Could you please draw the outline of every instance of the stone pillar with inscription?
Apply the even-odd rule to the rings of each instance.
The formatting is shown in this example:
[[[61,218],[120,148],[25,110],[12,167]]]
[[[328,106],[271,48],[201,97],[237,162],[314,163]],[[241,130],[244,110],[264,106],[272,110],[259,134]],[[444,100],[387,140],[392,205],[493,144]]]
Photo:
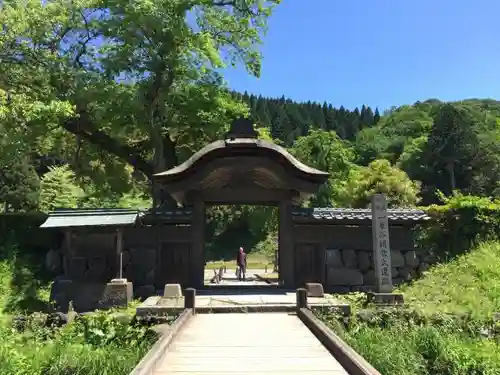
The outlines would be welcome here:
[[[373,248],[373,262],[376,285],[376,293],[369,294],[368,298],[370,302],[382,304],[402,303],[402,295],[398,295],[392,294],[393,288],[391,269],[391,258],[388,214],[387,209],[387,201],[384,194],[377,193],[372,196],[372,226]]]
[[[380,293],[389,293],[393,290],[391,270],[390,245],[387,208],[387,202],[385,196],[382,194],[374,194],[372,198],[372,226],[373,248],[374,269],[376,284],[376,291]]]

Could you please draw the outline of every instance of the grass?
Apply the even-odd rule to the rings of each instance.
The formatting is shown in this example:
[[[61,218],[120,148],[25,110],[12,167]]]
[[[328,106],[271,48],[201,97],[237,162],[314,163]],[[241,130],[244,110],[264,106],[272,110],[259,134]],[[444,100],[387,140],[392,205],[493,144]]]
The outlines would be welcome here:
[[[490,242],[481,244],[471,252],[448,263],[435,266],[425,277],[408,286],[401,287],[399,291],[403,293],[407,302],[424,314],[442,313],[469,314],[475,319],[488,319],[500,312],[500,242]]]
[[[408,308],[403,309],[371,311],[366,310],[345,327],[341,325],[332,313],[322,312],[322,318],[329,324],[354,348],[384,375],[486,375],[500,374],[500,322],[495,320],[495,314],[500,312],[500,242],[488,242],[480,245],[468,253],[448,263],[435,266],[421,279],[410,285],[401,287],[399,291],[404,293]]]
[[[48,326],[45,321],[48,315],[35,312],[48,309],[49,284],[40,281],[37,277],[36,263],[21,257],[14,251],[5,248],[0,250],[2,257],[0,261],[0,337],[0,366],[2,375],[124,375],[129,373],[149,349],[157,335],[147,328],[136,323],[132,319],[135,312],[132,307],[86,315],[61,328]],[[27,318],[21,330],[13,322],[13,317],[20,314]]]

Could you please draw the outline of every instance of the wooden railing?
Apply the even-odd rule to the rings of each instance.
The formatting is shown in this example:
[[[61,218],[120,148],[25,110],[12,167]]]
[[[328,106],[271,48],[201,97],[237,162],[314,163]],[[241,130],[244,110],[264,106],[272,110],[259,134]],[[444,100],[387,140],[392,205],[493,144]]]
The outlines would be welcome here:
[[[300,288],[296,290],[297,314],[301,320],[332,355],[344,368],[350,375],[382,375],[378,371],[361,356],[344,341],[331,329],[314,315],[312,311],[308,308],[307,297],[307,289]]]
[[[132,371],[129,375],[153,375],[156,369],[157,365],[161,363],[161,361],[167,350],[176,337],[178,333],[195,313],[195,307],[196,289],[189,288],[184,291],[184,310],[175,321],[171,326],[170,324],[168,331],[164,333]]]

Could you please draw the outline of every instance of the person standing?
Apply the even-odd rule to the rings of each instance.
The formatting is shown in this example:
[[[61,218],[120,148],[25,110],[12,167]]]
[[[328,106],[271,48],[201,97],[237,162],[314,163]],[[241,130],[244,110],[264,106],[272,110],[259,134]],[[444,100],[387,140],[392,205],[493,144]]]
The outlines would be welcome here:
[[[245,276],[247,264],[247,255],[244,251],[243,247],[240,247],[237,256],[237,265],[239,270],[238,275],[238,280],[240,281],[245,280]]]

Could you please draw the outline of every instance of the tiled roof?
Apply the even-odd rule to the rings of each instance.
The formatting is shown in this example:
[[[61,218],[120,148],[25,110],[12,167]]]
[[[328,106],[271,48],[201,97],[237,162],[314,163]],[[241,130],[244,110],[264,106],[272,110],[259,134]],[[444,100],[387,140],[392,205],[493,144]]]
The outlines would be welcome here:
[[[192,209],[186,208],[184,209],[158,209],[154,211],[153,210],[149,210],[141,213],[141,219],[157,219],[169,221],[192,219]]]
[[[358,221],[363,220],[372,220],[371,209],[332,208],[297,208],[291,213],[295,217],[312,218],[320,220],[326,219],[327,220],[354,220]],[[421,210],[411,209],[388,209],[388,219],[394,221],[408,221],[419,222],[429,220],[431,217]]]
[[[44,228],[77,227],[84,226],[118,226],[131,225],[135,223],[139,214],[139,210],[121,209],[57,209],[54,211],[49,213],[47,220],[39,227]]]
[[[39,227],[46,228],[88,226],[117,226],[132,225],[136,223],[138,219],[151,219],[155,218],[165,221],[188,220],[192,219],[192,209],[157,210],[155,217],[151,211],[141,212],[137,210],[125,209],[58,209],[48,214],[48,219]],[[371,220],[371,209],[331,208],[295,208],[291,214],[297,218],[310,218],[320,220],[345,221],[367,221]],[[388,209],[388,217],[390,221],[419,222],[431,219],[424,211],[412,209]]]

